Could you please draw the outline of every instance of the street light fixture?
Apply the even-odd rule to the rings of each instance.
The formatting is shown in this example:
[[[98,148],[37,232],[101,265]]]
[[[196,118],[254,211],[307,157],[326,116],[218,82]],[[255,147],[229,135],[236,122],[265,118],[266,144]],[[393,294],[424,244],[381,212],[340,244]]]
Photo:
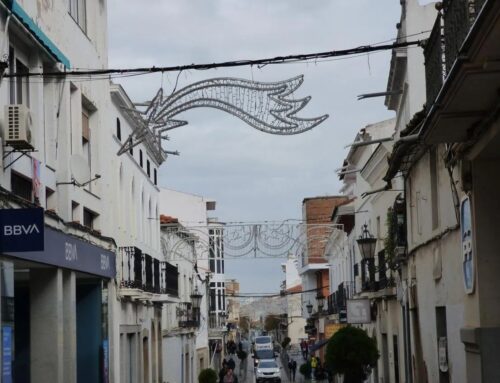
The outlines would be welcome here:
[[[313,305],[312,305],[310,301],[306,306],[306,307],[308,314],[312,314]]]
[[[369,231],[366,224],[364,224],[362,233],[358,239],[356,240],[358,244],[359,249],[363,259],[370,259],[374,258],[377,239],[373,237],[373,236]]]
[[[318,312],[319,313],[323,311],[324,303],[324,297],[322,293],[320,291],[316,297],[317,302]]]
[[[201,301],[203,296],[199,292],[197,286],[194,291],[190,296],[192,303],[194,309],[199,309],[201,305]]]

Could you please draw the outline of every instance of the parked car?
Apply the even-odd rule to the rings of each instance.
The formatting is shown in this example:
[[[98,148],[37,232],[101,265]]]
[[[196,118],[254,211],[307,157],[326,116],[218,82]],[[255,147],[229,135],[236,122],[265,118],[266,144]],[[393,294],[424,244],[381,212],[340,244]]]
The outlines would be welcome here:
[[[275,360],[261,360],[257,366],[255,375],[256,377],[256,382],[258,383],[266,381],[270,381],[280,383],[281,381],[281,369],[278,364]]]
[[[253,355],[254,361],[254,368],[255,366],[256,368],[260,361],[275,361],[276,355],[272,350],[260,350],[255,352]]]

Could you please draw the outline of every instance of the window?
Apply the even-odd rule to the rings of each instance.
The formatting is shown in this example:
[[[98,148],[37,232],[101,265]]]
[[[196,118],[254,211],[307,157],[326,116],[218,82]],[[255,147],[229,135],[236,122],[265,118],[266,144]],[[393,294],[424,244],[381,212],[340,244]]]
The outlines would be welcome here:
[[[152,176],[151,175],[150,168],[150,162],[151,161],[147,160],[146,165],[146,169],[148,177]]]
[[[116,121],[116,135],[119,141],[120,140],[121,142],[121,122],[119,118],[117,118]]]
[[[26,200],[32,201],[32,182],[31,180],[16,173],[12,172],[11,175],[11,190],[13,194]]]
[[[139,163],[142,169],[143,165],[143,154],[142,150],[139,150]]]
[[[87,32],[86,23],[86,0],[69,0],[69,12],[72,17],[75,21],[85,33]]]
[[[91,162],[91,152],[90,137],[90,133],[89,116],[90,114],[88,110],[82,106],[82,147],[83,155],[86,159],[90,168]]]
[[[80,216],[79,205],[77,202],[73,201],[72,202],[72,221],[75,222],[80,222]]]
[[[10,104],[23,104],[29,107],[30,105],[29,81],[29,77],[25,76],[20,76],[11,79],[10,84]],[[9,52],[9,68],[10,74],[25,74],[29,72],[28,67],[21,62],[17,57],[13,47],[10,47]]]
[[[134,156],[133,155],[133,147],[130,147],[129,151],[130,155]]]
[[[91,229],[95,229],[95,222],[98,215],[90,210],[86,208],[84,208],[83,211],[83,225]]]
[[[55,211],[56,209],[56,201],[55,194],[54,190],[50,189],[51,188],[46,188],[45,190],[46,202],[45,207],[47,210],[51,210]]]
[[[155,168],[153,172],[154,176],[154,185],[157,185],[157,169]]]

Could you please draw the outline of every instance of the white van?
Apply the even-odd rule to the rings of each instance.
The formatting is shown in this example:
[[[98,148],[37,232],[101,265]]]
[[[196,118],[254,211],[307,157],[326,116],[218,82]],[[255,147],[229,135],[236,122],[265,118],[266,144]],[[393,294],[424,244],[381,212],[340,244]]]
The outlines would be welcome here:
[[[273,345],[272,338],[269,336],[256,336],[254,342],[254,349],[255,351],[262,350],[273,350]]]

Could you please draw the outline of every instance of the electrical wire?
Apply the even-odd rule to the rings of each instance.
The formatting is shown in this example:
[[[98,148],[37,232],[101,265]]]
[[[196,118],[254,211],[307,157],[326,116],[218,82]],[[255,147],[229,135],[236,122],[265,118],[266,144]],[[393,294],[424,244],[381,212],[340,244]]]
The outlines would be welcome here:
[[[128,74],[137,73],[141,75],[162,72],[174,72],[190,70],[206,70],[218,68],[222,68],[246,66],[251,66],[255,65],[259,67],[270,65],[287,63],[292,62],[303,62],[309,60],[317,60],[326,58],[348,56],[364,53],[375,52],[413,46],[422,46],[423,40],[414,40],[416,41],[397,42],[390,44],[360,46],[358,47],[340,50],[329,51],[305,54],[288,55],[262,59],[229,61],[214,63],[193,64],[185,65],[142,68],[114,69],[100,69],[80,71],[52,72],[36,72],[14,73],[6,74],[5,78],[30,77],[44,76],[47,77],[67,78],[73,76],[108,76],[114,74]]]

